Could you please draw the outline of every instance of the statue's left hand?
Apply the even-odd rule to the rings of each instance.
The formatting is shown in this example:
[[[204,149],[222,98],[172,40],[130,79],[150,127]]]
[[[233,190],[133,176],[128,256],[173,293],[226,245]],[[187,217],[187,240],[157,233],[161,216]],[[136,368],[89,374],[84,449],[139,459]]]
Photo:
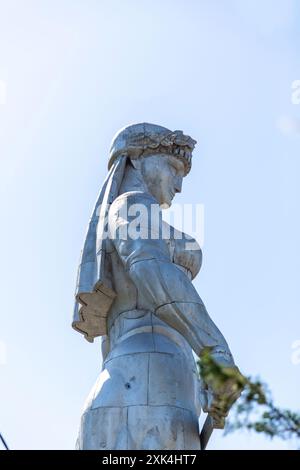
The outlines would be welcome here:
[[[203,411],[211,416],[213,420],[213,427],[217,429],[223,429],[225,426],[225,420],[232,406],[241,395],[242,389],[236,386],[236,378],[228,378],[226,382],[223,385],[216,387],[214,383],[208,384],[203,384],[200,393],[200,402],[201,402]],[[242,376],[236,366],[234,366],[234,371]]]

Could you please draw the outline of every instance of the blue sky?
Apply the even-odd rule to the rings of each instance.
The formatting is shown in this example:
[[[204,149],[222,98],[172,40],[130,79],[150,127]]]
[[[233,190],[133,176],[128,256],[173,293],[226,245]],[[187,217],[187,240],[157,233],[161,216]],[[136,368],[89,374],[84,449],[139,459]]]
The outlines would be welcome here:
[[[268,382],[277,404],[299,410],[300,361],[292,344],[300,340],[299,281],[300,260],[299,241],[300,106],[291,103],[292,82],[300,78],[300,4],[295,0],[120,0],[6,1],[0,0],[0,82],[3,96],[0,102],[0,159],[1,187],[0,276],[2,303],[0,338],[0,428],[12,449],[70,449],[74,447],[83,403],[100,370],[101,360],[99,340],[90,345],[70,327],[77,263],[88,219],[99,188],[106,174],[109,144],[115,132],[128,123],[146,121],[185,131],[198,141],[194,155],[192,171],[184,182],[183,191],[175,200],[179,203],[205,204],[205,223],[204,264],[195,284],[212,317],[226,336],[240,368],[246,374],[259,375]],[[245,433],[236,433],[224,438],[221,431],[215,431],[210,444],[210,449],[276,449],[293,448],[293,443],[284,443]]]

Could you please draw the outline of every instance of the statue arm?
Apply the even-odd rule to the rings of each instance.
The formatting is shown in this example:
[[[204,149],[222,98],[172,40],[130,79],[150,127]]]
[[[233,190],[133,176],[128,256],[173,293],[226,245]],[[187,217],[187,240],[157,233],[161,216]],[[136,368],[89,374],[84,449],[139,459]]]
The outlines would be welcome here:
[[[200,357],[204,349],[209,348],[217,361],[231,367],[234,363],[232,356],[225,339],[210,317],[201,299],[188,276],[171,262],[167,246],[161,234],[162,221],[161,214],[156,222],[151,219],[151,204],[156,202],[143,193],[127,193],[118,197],[109,210],[109,228],[110,236],[127,272],[137,289],[139,307],[151,310],[162,320],[183,335],[197,355]],[[128,210],[133,204],[138,204],[144,207],[145,211],[140,219],[140,224],[143,230],[143,238],[139,237],[134,238],[130,232],[129,226],[133,219],[128,216]]]

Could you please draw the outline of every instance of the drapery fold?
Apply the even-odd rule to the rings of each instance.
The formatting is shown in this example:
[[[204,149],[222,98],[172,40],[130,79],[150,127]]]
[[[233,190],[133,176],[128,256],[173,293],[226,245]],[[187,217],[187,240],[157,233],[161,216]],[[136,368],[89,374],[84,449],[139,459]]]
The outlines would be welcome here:
[[[92,215],[90,219],[79,263],[75,294],[76,299],[74,308],[72,325],[74,329],[82,333],[89,342],[92,342],[96,336],[106,335],[107,331],[106,326],[106,318],[111,305],[116,295],[112,288],[105,283],[105,266],[107,213],[110,205],[118,195],[119,189],[124,176],[127,159],[125,155],[120,155],[111,167],[98,196]]]

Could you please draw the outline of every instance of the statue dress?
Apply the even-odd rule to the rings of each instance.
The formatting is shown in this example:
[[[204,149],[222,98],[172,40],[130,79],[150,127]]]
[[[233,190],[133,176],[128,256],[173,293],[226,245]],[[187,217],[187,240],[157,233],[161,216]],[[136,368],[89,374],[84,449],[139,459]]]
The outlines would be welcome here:
[[[234,361],[225,339],[209,316],[202,301],[192,283],[201,268],[202,252],[196,241],[163,222],[158,200],[153,194],[148,174],[157,171],[157,162],[163,162],[161,172],[168,156],[180,158],[187,172],[190,166],[190,151],[195,142],[178,131],[174,133],[160,126],[142,123],[127,127],[118,134],[112,145],[109,176],[100,195],[90,222],[80,264],[73,326],[90,341],[96,336],[102,335],[103,368],[84,406],[77,444],[78,449],[110,450],[121,449],[200,449],[199,428],[198,422],[201,409],[200,397],[201,387],[192,350],[200,357],[203,350],[209,348],[213,357],[221,364],[234,368]],[[147,174],[142,172],[136,162],[147,158]],[[150,158],[156,155],[158,159],[153,159],[153,167]]]

